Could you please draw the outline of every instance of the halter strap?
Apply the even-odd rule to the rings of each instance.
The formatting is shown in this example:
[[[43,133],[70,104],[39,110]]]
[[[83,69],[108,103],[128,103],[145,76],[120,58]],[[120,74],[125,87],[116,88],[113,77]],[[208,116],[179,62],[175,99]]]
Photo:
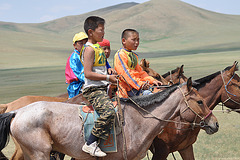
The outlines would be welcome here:
[[[221,71],[220,70],[221,74],[221,75],[223,82],[226,93],[228,97],[223,103],[222,101],[223,104],[227,102],[229,100],[230,100],[235,103],[239,105],[240,105],[240,103],[232,99],[229,95],[230,94],[236,97],[237,96],[231,93],[227,90],[227,87],[235,75],[235,71],[232,77],[230,79],[226,85],[223,75],[223,72]]]
[[[204,117],[201,116],[197,113],[195,113],[197,112],[193,110],[189,105],[187,101],[186,96],[190,94],[192,90],[192,87],[191,89],[188,93],[184,94],[181,88],[178,86],[178,87],[182,94],[184,98],[185,104],[186,102],[187,108],[183,111],[186,111],[186,109],[190,109],[192,112],[196,114],[196,115],[197,116],[203,121],[204,120],[210,116],[212,112],[210,109],[210,112]]]

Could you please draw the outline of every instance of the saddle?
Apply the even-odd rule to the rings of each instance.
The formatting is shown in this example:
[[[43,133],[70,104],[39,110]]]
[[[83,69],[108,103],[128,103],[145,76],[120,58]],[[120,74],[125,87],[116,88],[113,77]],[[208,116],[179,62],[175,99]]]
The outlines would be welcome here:
[[[82,105],[80,105],[79,108],[79,116],[82,120],[83,122],[83,135],[85,138],[85,142],[88,139],[91,133],[92,129],[94,125],[94,121],[96,121],[99,116],[97,112],[94,110],[92,106]],[[120,130],[118,126],[119,126],[118,122],[119,122],[117,117],[115,117],[115,122],[110,132],[109,136],[107,140],[100,139],[99,148],[100,146],[101,150],[107,153],[112,152],[117,152],[117,145],[116,136]],[[117,103],[115,100],[113,103],[115,107],[115,112],[117,112]],[[116,114],[117,116],[117,113]]]

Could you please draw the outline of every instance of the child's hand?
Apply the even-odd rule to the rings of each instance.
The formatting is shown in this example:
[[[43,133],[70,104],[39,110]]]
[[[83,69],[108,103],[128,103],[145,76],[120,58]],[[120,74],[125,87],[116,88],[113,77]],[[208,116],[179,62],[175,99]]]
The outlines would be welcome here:
[[[142,85],[141,88],[143,90],[148,90],[150,86],[149,82],[148,81]]]
[[[155,80],[157,81],[153,81],[153,84],[157,86],[162,85],[163,85],[163,83],[159,81]]]
[[[109,75],[114,74],[112,75],[117,75],[117,73],[113,68],[109,68],[107,72],[108,72]]]
[[[113,83],[117,83],[117,75],[109,75],[110,77],[109,76],[109,81]]]

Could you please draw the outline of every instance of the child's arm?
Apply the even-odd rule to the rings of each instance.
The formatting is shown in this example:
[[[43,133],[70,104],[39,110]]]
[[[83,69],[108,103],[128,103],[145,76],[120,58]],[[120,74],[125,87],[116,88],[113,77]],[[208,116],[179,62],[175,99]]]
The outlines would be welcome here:
[[[84,73],[86,78],[97,81],[104,80],[108,79],[107,78],[107,75],[104,75],[96,73],[92,71],[95,55],[95,54],[94,50],[90,47],[86,47],[84,53]],[[110,75],[109,80],[110,82],[115,83],[116,83],[116,75]]]
[[[117,75],[117,72],[112,68],[111,67],[108,61],[106,59],[106,65],[108,74],[111,75],[113,75],[111,74]]]

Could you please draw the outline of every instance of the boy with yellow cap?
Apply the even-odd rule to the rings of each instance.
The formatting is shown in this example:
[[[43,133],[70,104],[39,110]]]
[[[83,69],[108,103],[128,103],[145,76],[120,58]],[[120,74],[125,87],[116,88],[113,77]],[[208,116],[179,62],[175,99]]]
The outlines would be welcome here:
[[[70,98],[71,98],[77,95],[81,92],[81,89],[85,81],[84,80],[84,69],[83,65],[80,60],[80,53],[83,46],[87,41],[88,37],[84,32],[80,32],[74,35],[73,40],[74,51],[69,57],[67,61],[65,71],[66,83],[70,84],[69,85],[67,89],[69,97]]]

